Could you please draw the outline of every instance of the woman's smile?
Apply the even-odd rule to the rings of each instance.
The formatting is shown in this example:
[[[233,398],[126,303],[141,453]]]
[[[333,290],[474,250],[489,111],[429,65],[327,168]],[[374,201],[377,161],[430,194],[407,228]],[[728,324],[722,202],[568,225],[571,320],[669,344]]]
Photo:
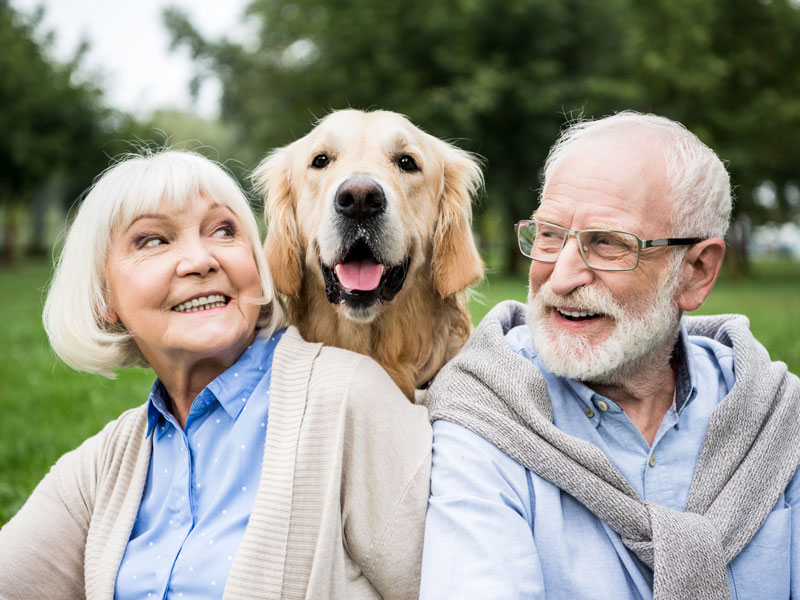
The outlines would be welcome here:
[[[194,313],[202,311],[206,311],[227,306],[230,299],[229,297],[221,294],[211,293],[213,294],[204,295],[190,299],[175,306],[170,310],[183,313]]]
[[[212,360],[231,365],[253,339],[260,309],[261,283],[251,245],[242,233],[237,218],[230,210],[201,195],[182,210],[176,210],[162,203],[155,213],[143,215],[123,231],[114,232],[107,262],[110,310],[107,319],[112,322],[120,321],[131,334],[149,363],[159,372],[159,367],[172,372],[178,365],[189,366],[196,360]]]

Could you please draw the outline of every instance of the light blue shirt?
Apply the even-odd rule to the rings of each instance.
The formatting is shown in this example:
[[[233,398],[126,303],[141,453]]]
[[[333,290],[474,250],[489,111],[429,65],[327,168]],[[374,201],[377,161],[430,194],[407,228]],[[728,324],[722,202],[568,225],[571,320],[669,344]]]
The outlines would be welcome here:
[[[571,496],[525,468],[472,431],[441,419],[433,424],[434,439],[431,490],[424,544],[421,599],[582,599],[652,599],[652,572],[623,545],[620,536]],[[711,412],[726,395],[735,382],[732,350],[710,339],[688,335],[682,330],[677,350],[680,365],[675,403],[665,416],[651,447],[618,405],[580,383],[555,376],[545,369],[534,350],[527,325],[510,329],[505,338],[513,349],[533,362],[545,376],[552,402],[554,425],[569,434],[589,441],[602,449],[642,498],[678,510],[684,509]],[[800,501],[800,478],[797,473],[754,539],[727,567],[733,600],[754,600],[800,598],[800,509],[793,509]]]
[[[257,337],[236,363],[210,383],[194,400],[183,430],[169,411],[164,388],[158,379],[153,386],[148,403],[148,436],[152,435],[152,451],[146,484],[136,520],[117,577],[115,595],[117,599],[175,598],[200,599],[221,598],[231,565],[246,528],[261,474],[269,403],[269,388],[273,353],[282,331],[267,339]]]

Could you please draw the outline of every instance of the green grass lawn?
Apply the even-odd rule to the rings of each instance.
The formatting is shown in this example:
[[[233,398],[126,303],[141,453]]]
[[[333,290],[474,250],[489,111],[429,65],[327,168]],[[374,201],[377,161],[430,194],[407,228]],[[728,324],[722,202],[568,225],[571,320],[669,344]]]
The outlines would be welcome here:
[[[116,381],[74,372],[62,365],[49,348],[41,323],[41,307],[50,269],[43,261],[24,264],[13,270],[0,270],[0,302],[6,320],[0,335],[0,483],[0,524],[6,522],[19,508],[32,489],[58,457],[98,430],[125,409],[143,403],[153,379],[151,371],[132,369],[124,370]],[[755,335],[764,343],[774,358],[785,361],[793,372],[800,373],[800,263],[771,263],[757,265],[752,279],[734,283],[723,277],[705,305],[698,313],[738,312],[749,315]],[[475,323],[497,302],[504,299],[525,300],[527,283],[526,276],[508,277],[491,276],[479,289],[470,304]]]
[[[5,522],[17,511],[36,484],[59,456],[96,432],[125,409],[143,403],[153,379],[152,373],[137,369],[126,369],[115,382],[102,377],[76,373],[64,366],[50,349],[41,322],[41,308],[50,271],[49,264],[41,262],[24,264],[13,270],[0,270],[0,303],[5,319],[0,338],[0,468],[0,524]]]

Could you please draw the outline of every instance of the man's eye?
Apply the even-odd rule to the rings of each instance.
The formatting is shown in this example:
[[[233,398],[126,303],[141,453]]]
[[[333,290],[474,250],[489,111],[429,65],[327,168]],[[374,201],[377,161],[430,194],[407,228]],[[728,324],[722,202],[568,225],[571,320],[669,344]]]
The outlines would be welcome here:
[[[399,159],[397,164],[401,170],[409,172],[418,171],[420,170],[416,162],[411,156],[407,155],[402,155]]]
[[[329,164],[330,160],[329,156],[323,153],[322,153],[315,156],[312,160],[311,164],[312,168],[319,169],[325,168]]]
[[[627,240],[622,236],[611,233],[599,233],[594,236],[592,243],[599,245],[620,247],[618,246],[626,246]]]

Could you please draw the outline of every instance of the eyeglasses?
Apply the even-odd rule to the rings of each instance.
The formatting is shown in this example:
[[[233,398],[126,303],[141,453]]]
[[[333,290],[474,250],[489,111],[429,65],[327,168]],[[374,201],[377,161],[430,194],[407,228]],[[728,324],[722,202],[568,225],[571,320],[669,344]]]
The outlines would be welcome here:
[[[701,242],[704,238],[696,237],[643,240],[633,233],[623,231],[602,229],[572,230],[534,219],[520,221],[515,225],[520,251],[527,257],[543,263],[556,263],[569,235],[576,237],[581,255],[586,265],[592,269],[606,271],[626,271],[634,269],[638,266],[641,250],[652,247],[681,246],[691,245]]]

